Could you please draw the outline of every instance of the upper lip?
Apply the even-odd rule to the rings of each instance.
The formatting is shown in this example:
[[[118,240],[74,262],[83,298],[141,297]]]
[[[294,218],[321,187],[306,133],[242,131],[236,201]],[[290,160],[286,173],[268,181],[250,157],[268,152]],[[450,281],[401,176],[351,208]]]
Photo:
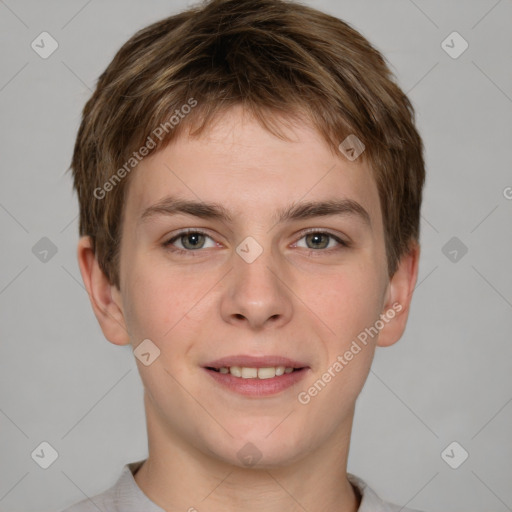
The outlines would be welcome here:
[[[204,367],[216,368],[229,367],[235,366],[255,368],[276,367],[281,366],[295,368],[301,368],[308,367],[307,363],[300,362],[289,358],[276,355],[259,356],[241,355],[234,355],[221,358],[210,362],[204,365]]]

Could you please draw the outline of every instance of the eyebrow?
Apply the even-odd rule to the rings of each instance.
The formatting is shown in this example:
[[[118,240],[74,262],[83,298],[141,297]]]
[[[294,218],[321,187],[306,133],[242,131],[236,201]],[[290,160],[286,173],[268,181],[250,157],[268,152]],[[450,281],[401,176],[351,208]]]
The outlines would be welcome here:
[[[315,217],[336,215],[345,216],[353,216],[360,219],[371,229],[371,217],[361,204],[351,199],[331,199],[322,201],[312,201],[296,203],[278,211],[273,217],[274,225],[288,221],[309,219]],[[233,225],[233,216],[225,207],[218,203],[187,200],[171,196],[167,196],[144,210],[140,217],[139,222],[145,222],[154,216],[165,215],[170,216],[178,214],[186,214],[202,218],[222,221]]]

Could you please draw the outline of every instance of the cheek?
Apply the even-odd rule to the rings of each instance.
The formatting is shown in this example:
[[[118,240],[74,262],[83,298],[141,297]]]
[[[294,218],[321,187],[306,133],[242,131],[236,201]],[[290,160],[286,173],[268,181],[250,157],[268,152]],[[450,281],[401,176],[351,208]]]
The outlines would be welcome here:
[[[186,315],[194,296],[194,292],[189,281],[183,283],[183,278],[178,275],[169,276],[169,269],[161,268],[157,265],[144,263],[140,261],[133,261],[130,266],[131,270],[125,281],[125,298],[124,303],[125,320],[136,344],[138,339],[150,338],[158,345],[166,333]]]
[[[347,303],[346,315],[344,319],[347,326],[350,326],[350,334],[351,338],[355,338],[366,328],[374,324],[379,317],[382,305],[382,291],[378,285],[378,280],[377,276],[373,276],[373,278],[367,279],[371,276],[366,276],[366,279],[362,278],[358,283],[354,283],[356,288]]]
[[[335,334],[330,333],[324,340],[324,345],[326,358],[309,383],[301,390],[303,394],[300,398],[311,404],[310,413],[315,413],[324,418],[331,418],[325,423],[326,428],[335,429],[356,399],[365,382],[372,363],[376,338],[369,335],[368,330],[379,319],[382,303],[381,277],[378,271],[366,266],[358,271],[354,266],[348,271],[330,279],[329,286],[329,294],[319,294],[315,308],[321,319]]]
[[[214,307],[212,303],[213,294],[204,295],[206,291],[213,287],[218,276],[213,275],[203,278],[183,271],[178,268],[173,269],[164,263],[154,261],[153,263],[133,265],[133,271],[127,280],[125,318],[134,347],[144,339],[150,339],[160,350],[161,363],[174,373],[182,371],[184,367],[183,362],[193,347],[196,334],[201,335],[205,319],[209,318]]]
[[[318,314],[318,316],[328,328],[326,332],[334,335],[338,346],[342,346],[349,342],[368,326],[373,324],[380,316],[382,304],[382,278],[376,267],[362,265],[341,269],[339,273],[327,276],[322,280],[316,281],[316,292],[312,294],[310,285],[304,289],[303,296],[309,296],[309,300],[305,301],[311,310]]]

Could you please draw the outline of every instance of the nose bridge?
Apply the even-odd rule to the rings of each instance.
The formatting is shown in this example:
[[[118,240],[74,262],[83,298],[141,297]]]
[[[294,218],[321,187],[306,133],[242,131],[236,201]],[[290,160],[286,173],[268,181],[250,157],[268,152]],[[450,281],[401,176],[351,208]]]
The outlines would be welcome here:
[[[282,281],[279,270],[279,260],[275,258],[270,245],[264,246],[251,237],[248,237],[237,246],[236,251],[233,255],[233,271],[230,278],[229,287],[223,303],[223,315],[227,321],[246,321],[253,327],[262,327],[267,321],[285,323],[290,317],[292,308],[289,291]]]

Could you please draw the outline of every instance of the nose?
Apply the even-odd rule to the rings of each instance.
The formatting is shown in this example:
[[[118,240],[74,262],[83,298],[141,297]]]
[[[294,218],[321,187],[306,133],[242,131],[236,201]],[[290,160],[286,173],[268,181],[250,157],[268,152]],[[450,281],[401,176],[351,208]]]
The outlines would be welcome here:
[[[221,305],[221,314],[225,322],[241,326],[245,325],[254,330],[261,330],[271,327],[275,328],[284,326],[291,320],[293,308],[292,292],[287,281],[285,269],[274,261],[270,250],[264,250],[258,258],[250,263],[246,261],[236,253],[233,256],[233,270],[227,275],[227,282]]]

